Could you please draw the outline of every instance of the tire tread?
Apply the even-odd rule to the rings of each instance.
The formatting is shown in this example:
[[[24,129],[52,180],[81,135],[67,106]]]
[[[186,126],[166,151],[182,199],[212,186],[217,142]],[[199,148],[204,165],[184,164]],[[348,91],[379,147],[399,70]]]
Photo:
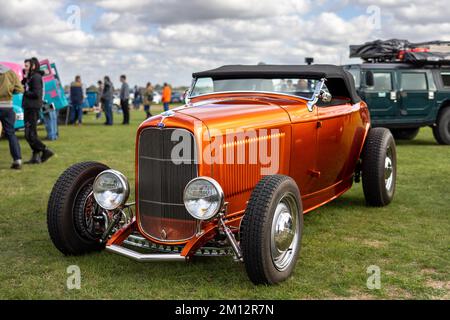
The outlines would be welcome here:
[[[435,139],[439,144],[444,145],[449,145],[450,143],[450,137],[445,137],[445,132],[442,131],[446,129],[443,123],[445,119],[450,119],[450,106],[442,107],[440,111],[437,118],[436,125],[432,127],[433,135]]]
[[[265,261],[262,259],[264,247],[264,237],[260,235],[264,234],[264,228],[267,222],[267,214],[262,214],[269,211],[271,200],[279,187],[284,182],[292,178],[282,175],[264,176],[253,190],[244,215],[241,226],[241,247],[245,263],[245,267],[250,280],[255,284],[272,284],[268,278],[269,278],[265,271],[264,265]]]
[[[56,248],[64,254],[67,255],[77,255],[89,252],[98,249],[98,245],[93,246],[91,242],[71,241],[64,232],[64,228],[62,224],[64,219],[65,207],[67,204],[74,181],[85,171],[95,166],[95,167],[102,166],[108,168],[101,163],[89,161],[78,163],[70,167],[63,172],[56,182],[52,190],[47,207],[47,224],[49,235]]]
[[[392,135],[388,129],[382,128],[374,128],[370,130],[363,149],[362,160],[362,173],[363,191],[367,204],[371,206],[384,206],[390,203],[391,200],[384,193],[385,188],[384,181],[384,174],[385,146],[388,139],[392,139],[393,149],[395,155],[395,143]]]

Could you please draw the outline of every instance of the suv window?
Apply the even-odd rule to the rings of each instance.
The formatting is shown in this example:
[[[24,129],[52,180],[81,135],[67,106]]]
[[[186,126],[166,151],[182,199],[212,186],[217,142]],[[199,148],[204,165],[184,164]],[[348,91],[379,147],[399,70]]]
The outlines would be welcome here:
[[[405,90],[427,90],[427,85],[426,74],[424,73],[402,73],[401,77],[402,89]]]
[[[360,69],[356,68],[348,68],[350,69],[346,69],[353,77],[355,82],[355,86],[358,90],[359,89],[361,80],[361,73]]]
[[[374,86],[368,88],[368,89],[381,92],[392,91],[392,74],[389,72],[376,72],[372,75],[374,75]]]
[[[441,74],[442,80],[444,87],[450,87],[450,72],[442,72]]]

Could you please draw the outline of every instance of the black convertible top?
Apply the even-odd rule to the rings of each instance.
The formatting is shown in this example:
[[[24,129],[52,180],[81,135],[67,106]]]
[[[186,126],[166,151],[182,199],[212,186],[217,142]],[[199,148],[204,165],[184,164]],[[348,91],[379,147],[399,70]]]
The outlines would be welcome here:
[[[293,76],[309,79],[318,79],[330,77],[345,77],[345,71],[340,67],[333,65],[226,65],[221,67],[214,69],[192,74],[194,78],[203,77],[211,77],[215,79],[224,78],[231,78],[238,77],[236,78],[248,77],[267,78]]]
[[[354,80],[352,75],[339,66],[323,64],[309,65],[265,65],[227,65],[215,69],[194,73],[193,78],[198,78],[209,77],[215,80],[227,79],[258,78],[289,78],[312,79],[319,80],[323,78],[327,79],[326,85],[331,94],[337,96],[343,96],[350,97],[353,103],[362,101],[356,92]]]

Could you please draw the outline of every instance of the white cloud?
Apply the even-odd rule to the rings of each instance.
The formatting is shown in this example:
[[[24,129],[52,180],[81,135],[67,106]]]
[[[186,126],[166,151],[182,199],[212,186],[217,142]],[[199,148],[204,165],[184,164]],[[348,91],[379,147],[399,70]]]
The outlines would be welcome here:
[[[24,58],[35,55],[57,61],[64,82],[68,83],[77,74],[81,74],[86,82],[93,83],[108,73],[116,82],[120,74],[126,73],[131,83],[160,82],[168,81],[176,85],[189,84],[192,72],[225,64],[242,63],[254,64],[263,61],[269,63],[303,63],[305,56],[314,56],[317,63],[345,63],[348,59],[348,45],[361,43],[378,38],[403,38],[415,41],[441,39],[450,41],[450,7],[443,0],[432,2],[421,0],[382,0],[375,2],[381,9],[381,19],[380,30],[370,23],[370,18],[365,9],[373,4],[373,0],[276,0],[219,0],[128,0],[66,1],[48,0],[11,0],[0,12],[0,45],[2,49],[0,59],[21,62]],[[75,30],[67,24],[66,7],[70,4],[78,4],[81,9],[82,30]]]
[[[417,25],[424,25],[443,22],[447,22],[450,14],[450,8],[448,1],[442,0],[435,1],[423,0],[379,0],[375,2],[372,0],[345,0],[345,3],[349,5],[358,5],[367,7],[374,5],[380,7],[383,13],[395,17],[395,22]]]
[[[280,0],[276,1],[270,0],[229,0],[225,1],[221,0],[192,0],[188,1],[184,0],[130,0],[126,1],[120,0],[97,0],[97,5],[103,8],[115,12],[127,12],[136,14],[147,22],[167,24],[168,23],[177,23],[196,20],[211,20],[224,18],[233,19],[268,17],[287,14],[304,13],[310,8],[311,0]]]
[[[2,2],[0,13],[0,28],[17,28],[23,26],[24,24],[37,25],[46,21],[52,21],[47,19],[54,17],[54,11],[61,7],[61,3],[56,0],[42,0],[38,2],[33,0],[14,0],[7,3]]]

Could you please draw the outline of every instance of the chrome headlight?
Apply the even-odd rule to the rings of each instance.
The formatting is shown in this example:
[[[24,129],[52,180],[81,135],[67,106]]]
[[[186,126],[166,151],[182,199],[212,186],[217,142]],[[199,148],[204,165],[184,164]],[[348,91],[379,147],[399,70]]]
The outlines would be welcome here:
[[[127,178],[121,173],[115,170],[106,170],[99,174],[96,178],[93,185],[93,194],[96,201],[103,209],[108,210],[114,210],[121,206],[125,204],[128,199],[130,191],[129,184]]]
[[[224,194],[222,189],[218,182],[208,177],[201,177],[191,180],[186,187],[184,193],[184,203],[187,210],[190,215],[199,220],[209,220],[218,214],[224,205]]]

